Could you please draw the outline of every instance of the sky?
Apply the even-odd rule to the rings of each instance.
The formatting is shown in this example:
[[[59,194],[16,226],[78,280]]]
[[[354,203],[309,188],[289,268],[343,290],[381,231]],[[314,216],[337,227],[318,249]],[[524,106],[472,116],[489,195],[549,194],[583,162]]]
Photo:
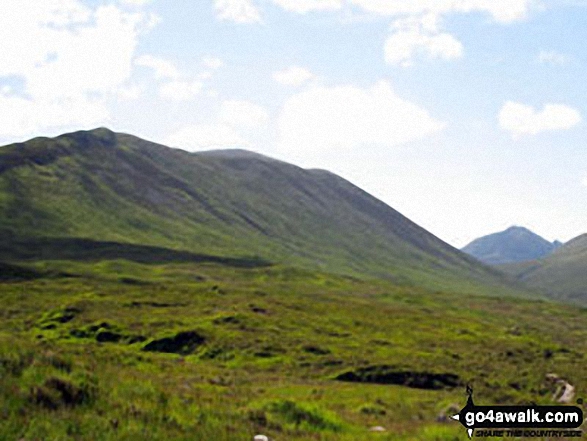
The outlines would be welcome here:
[[[477,237],[517,225],[524,226],[549,239],[566,241],[587,232],[587,157],[585,148],[587,103],[587,0],[161,0],[1,0],[0,5],[0,144],[103,126],[189,151],[242,147],[304,167],[328,169],[353,182],[450,244],[461,247]]]

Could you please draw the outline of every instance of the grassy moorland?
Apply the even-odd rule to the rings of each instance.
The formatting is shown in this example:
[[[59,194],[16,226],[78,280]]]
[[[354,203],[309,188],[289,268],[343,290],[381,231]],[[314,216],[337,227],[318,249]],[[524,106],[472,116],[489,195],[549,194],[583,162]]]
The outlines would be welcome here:
[[[306,170],[248,152],[232,151],[192,154],[101,129],[1,147],[0,157],[0,440],[159,440],[224,441],[249,440],[258,432],[278,440],[457,440],[466,435],[458,423],[441,421],[450,408],[464,405],[466,384],[474,386],[478,404],[552,403],[554,388],[544,380],[552,372],[574,385],[580,397],[587,386],[583,357],[587,346],[587,314],[584,310],[528,299],[533,295],[519,284],[441,241],[380,201],[341,178],[321,170]],[[369,431],[376,426],[386,428],[382,433]]]
[[[473,384],[478,404],[552,403],[553,388],[545,380],[546,373],[556,373],[574,385],[581,398],[587,387],[584,355],[587,349],[587,311],[548,303],[456,294],[395,285],[388,281],[364,280],[277,265],[241,265],[237,262],[180,262],[149,264],[118,260],[102,260],[90,262],[45,261],[27,265],[4,265],[0,293],[0,440],[246,440],[261,432],[277,440],[462,440],[466,435],[457,423],[436,421],[452,403],[460,408],[465,403],[464,384]],[[369,432],[372,426],[384,426],[386,433]]]

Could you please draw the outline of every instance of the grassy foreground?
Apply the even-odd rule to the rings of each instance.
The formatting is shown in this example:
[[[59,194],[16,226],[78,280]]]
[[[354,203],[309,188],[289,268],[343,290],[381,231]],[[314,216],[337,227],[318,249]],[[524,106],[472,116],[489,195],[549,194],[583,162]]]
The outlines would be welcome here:
[[[477,404],[552,403],[553,388],[544,380],[547,373],[555,373],[575,386],[579,398],[586,398],[587,378],[584,355],[587,349],[587,311],[549,303],[456,295],[395,286],[387,282],[362,280],[278,266],[245,268],[218,263],[182,263],[150,265],[120,261],[35,263],[26,272],[6,265],[0,291],[0,440],[249,440],[259,432],[278,440],[466,440],[464,429],[456,423],[438,421],[452,404],[460,409],[465,404],[465,384],[473,384]],[[353,372],[360,382],[339,381],[336,377]],[[386,432],[370,432],[372,426],[383,426]]]

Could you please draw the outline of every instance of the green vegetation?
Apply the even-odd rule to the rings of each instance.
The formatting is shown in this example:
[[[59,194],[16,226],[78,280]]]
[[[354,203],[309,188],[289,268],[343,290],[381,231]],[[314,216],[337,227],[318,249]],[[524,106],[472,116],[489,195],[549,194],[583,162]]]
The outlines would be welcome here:
[[[449,411],[465,404],[465,384],[474,385],[477,404],[552,403],[555,391],[545,376],[552,372],[574,385],[580,397],[587,386],[583,368],[587,342],[587,312],[538,300],[516,300],[512,294],[530,294],[498,272],[450,247],[381,202],[341,178],[324,171],[306,170],[243,151],[190,154],[101,129],[48,139],[40,138],[0,150],[0,440],[158,440],[225,441],[246,440],[261,432],[277,440],[357,441],[366,439],[435,441],[463,439],[462,426],[446,420]],[[369,430],[382,425],[383,432]]]
[[[148,264],[119,260],[91,262],[44,261],[22,266],[38,276],[29,280],[2,282],[0,291],[3,307],[0,313],[0,439],[15,440],[170,440],[245,440],[260,432],[279,440],[458,440],[465,436],[462,427],[453,422],[441,422],[449,405],[464,406],[466,383],[474,386],[478,404],[551,403],[554,390],[544,379],[547,373],[555,373],[574,384],[580,397],[587,386],[583,357],[587,349],[587,315],[585,311],[540,301],[507,300],[398,286],[386,281],[369,281],[284,266],[236,267],[220,262]],[[372,426],[384,426],[386,433],[369,432]]]
[[[542,259],[513,265],[504,265],[499,268],[524,283],[546,294],[553,299],[583,305],[587,304],[587,235],[583,235],[570,241],[550,255]]]
[[[510,293],[513,287],[500,273],[487,268],[428,233],[388,206],[336,175],[320,170],[308,170],[248,152],[232,151],[192,154],[151,143],[129,135],[116,134],[104,128],[92,131],[72,133],[52,139],[42,138],[0,148],[0,261],[50,259],[95,259],[116,257],[133,260],[145,253],[159,262],[168,261],[172,256],[155,255],[153,248],[143,253],[140,246],[178,251],[175,257],[185,260],[181,253],[253,260],[259,256],[269,261],[333,273],[392,280],[395,284],[413,285],[464,292]]]

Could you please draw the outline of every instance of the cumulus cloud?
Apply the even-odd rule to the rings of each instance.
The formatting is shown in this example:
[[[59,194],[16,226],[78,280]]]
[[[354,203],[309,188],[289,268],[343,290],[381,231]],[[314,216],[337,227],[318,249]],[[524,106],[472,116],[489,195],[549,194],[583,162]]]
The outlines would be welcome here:
[[[395,64],[407,67],[413,64],[414,57],[418,54],[427,55],[431,58],[438,58],[447,60],[459,58],[463,55],[463,45],[455,36],[441,30],[438,22],[445,16],[451,14],[461,14],[477,12],[489,14],[496,21],[502,23],[511,23],[525,18],[534,4],[534,0],[464,0],[447,1],[439,0],[416,0],[407,2],[398,0],[385,1],[381,0],[350,0],[354,3],[373,13],[397,17],[392,26],[392,32],[385,44],[385,59],[390,64]]]
[[[270,0],[275,4],[288,11],[303,14],[313,11],[361,10],[377,16],[392,18],[392,32],[385,44],[385,58],[388,63],[406,67],[412,65],[414,56],[418,54],[428,55],[432,58],[450,59],[459,58],[463,52],[462,43],[454,36],[440,29],[435,25],[429,28],[426,23],[432,21],[436,23],[445,16],[452,14],[465,14],[476,13],[487,14],[495,21],[503,24],[512,23],[526,18],[532,9],[540,5],[540,0]],[[216,0],[218,14],[221,19],[230,19],[237,22],[260,22],[260,12],[251,0]],[[219,8],[220,2],[224,7]]]
[[[254,23],[262,21],[259,9],[254,4],[251,0],[214,0],[215,8],[217,13],[217,17],[221,20],[230,21],[237,23]]]
[[[261,13],[254,0],[214,0],[217,16],[220,20],[231,21],[237,23],[257,23],[262,22]],[[313,11],[336,10],[341,8],[342,4],[341,0],[270,0],[275,4],[288,11],[301,14]]]
[[[274,73],[273,77],[275,81],[281,84],[291,86],[300,86],[315,77],[308,69],[301,67],[295,66]]]
[[[456,38],[449,34],[439,31],[438,24],[438,16],[431,14],[421,17],[412,17],[396,21],[393,26],[394,32],[387,40],[385,44],[385,60],[390,64],[397,64],[406,67],[412,65],[414,56],[418,53],[427,54],[430,58],[451,59],[460,58],[463,53],[463,46]]]
[[[276,4],[286,10],[289,11],[303,14],[312,11],[320,11],[341,9],[342,5],[341,0],[271,0]]]
[[[110,116],[108,108],[103,101],[84,97],[65,97],[57,99],[33,101],[29,99],[16,96],[7,97],[0,94],[0,136],[17,137],[36,135],[40,132],[52,131],[64,127],[93,127],[106,123]]]
[[[401,0],[270,0],[275,4],[286,10],[302,14],[312,11],[327,10],[340,10],[346,5],[360,9],[377,15],[392,17],[419,16],[428,14],[443,15],[454,13],[470,13],[477,12],[489,14],[495,20],[502,23],[511,23],[525,18],[533,7],[538,6],[538,0]],[[219,17],[226,19],[235,16],[251,17],[251,19],[242,21],[258,21],[260,16],[259,11],[252,0],[216,0],[216,7],[219,14],[224,13],[229,17]]]
[[[308,152],[323,150],[336,149],[337,154],[362,146],[376,145],[389,147],[426,137],[443,129],[444,124],[430,116],[427,111],[414,104],[399,97],[387,82],[381,81],[370,88],[364,89],[352,86],[326,87],[315,87],[297,94],[287,100],[281,112],[278,123],[280,142],[280,148],[286,153],[298,152],[304,150]]]
[[[170,136],[167,141],[168,145],[191,151],[230,148],[250,148],[254,145],[250,140],[256,138],[269,122],[268,112],[263,107],[247,101],[229,100],[222,103],[212,121],[206,124],[196,124],[185,127]]]
[[[445,15],[451,13],[470,13],[475,12],[488,13],[497,21],[504,23],[508,23],[520,20],[526,17],[532,7],[536,4],[536,0],[412,0],[408,1],[402,0],[350,0],[352,4],[360,7],[367,11],[380,15],[393,16],[419,16],[428,14],[441,15]]]
[[[122,0],[122,3],[134,6],[143,6],[151,2],[151,0]]]
[[[132,72],[134,55],[140,35],[151,27],[156,20],[149,14],[133,7],[132,12],[119,5],[113,4],[90,7],[78,0],[3,0],[0,5],[0,77],[14,77],[22,84],[22,89],[10,94],[4,93],[0,94],[0,107],[2,111],[0,126],[0,136],[11,137],[21,137],[62,128],[103,124],[109,117],[106,100],[116,94],[128,82]]]
[[[203,88],[203,83],[198,80],[175,80],[162,84],[159,90],[159,95],[161,98],[173,101],[188,101],[200,94]]]
[[[560,104],[546,104],[540,112],[531,106],[520,103],[508,101],[502,108],[498,116],[499,123],[502,128],[510,132],[515,139],[527,135],[535,135],[539,133],[547,131],[568,130],[580,123],[582,119],[581,115],[578,110],[568,106]]]
[[[148,67],[154,71],[157,78],[175,79],[175,78],[179,77],[179,71],[173,62],[157,57],[150,55],[145,55],[138,57],[135,61],[135,65],[144,67]]]
[[[537,0],[397,0],[271,0],[273,4],[277,5],[288,11],[304,14],[311,11],[330,10],[334,11],[342,9],[345,5],[363,10],[376,15],[392,17],[420,16],[430,14],[439,16],[454,13],[487,13],[495,20],[502,23],[510,23],[526,18],[531,9],[539,4]],[[252,22],[260,20],[260,13],[253,0],[215,0],[216,8],[221,19],[232,19],[233,21]]]
[[[174,63],[168,60],[150,55],[142,55],[135,60],[135,65],[149,68],[153,70],[156,78],[163,81],[159,86],[159,96],[164,99],[174,101],[187,101],[191,100],[200,94],[204,87],[204,81],[213,77],[213,71],[219,69],[223,64],[221,59],[209,57],[205,57],[202,61],[203,66],[209,69],[196,75],[188,75],[180,71]]]
[[[140,85],[134,84],[125,85],[120,87],[117,91],[117,95],[119,99],[131,101],[129,100],[135,100],[139,98],[144,91],[144,88]]]

